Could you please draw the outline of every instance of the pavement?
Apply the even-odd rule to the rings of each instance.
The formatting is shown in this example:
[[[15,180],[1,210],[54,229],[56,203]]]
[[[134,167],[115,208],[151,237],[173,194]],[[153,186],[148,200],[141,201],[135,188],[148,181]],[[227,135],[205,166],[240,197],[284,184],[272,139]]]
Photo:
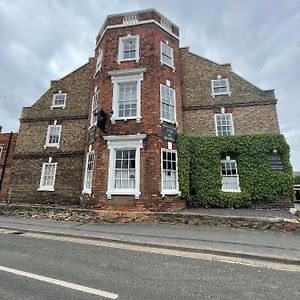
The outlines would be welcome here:
[[[300,265],[300,231],[292,233],[273,231],[263,231],[247,229],[221,228],[190,225],[179,225],[148,223],[110,224],[83,223],[68,221],[63,221],[6,217],[0,216],[0,234],[4,230],[11,230],[15,234],[26,232],[44,233],[56,236],[65,236],[88,239],[124,243],[122,244],[140,245],[170,249],[222,255],[266,260],[283,263]]]

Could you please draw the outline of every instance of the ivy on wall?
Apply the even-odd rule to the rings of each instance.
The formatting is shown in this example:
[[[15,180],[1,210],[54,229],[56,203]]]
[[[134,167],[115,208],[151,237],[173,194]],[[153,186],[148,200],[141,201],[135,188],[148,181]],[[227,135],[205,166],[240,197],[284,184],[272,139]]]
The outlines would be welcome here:
[[[289,158],[289,147],[285,140],[284,136],[279,134],[212,137],[193,137],[183,134],[179,134],[177,141],[179,180],[179,185],[182,195],[191,206],[212,207],[248,207],[253,203],[272,203],[278,200],[288,198],[292,200],[294,196],[293,185],[294,181],[292,173],[292,169]],[[227,155],[236,160],[241,192],[237,193],[231,192],[222,192],[221,162]],[[269,159],[269,155],[275,150],[280,154],[284,169],[283,172],[270,171]]]

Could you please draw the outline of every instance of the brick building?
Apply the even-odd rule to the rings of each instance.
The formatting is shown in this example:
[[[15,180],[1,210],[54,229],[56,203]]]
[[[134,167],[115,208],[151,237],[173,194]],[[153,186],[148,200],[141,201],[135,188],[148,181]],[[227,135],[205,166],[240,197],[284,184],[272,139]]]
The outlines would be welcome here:
[[[0,202],[4,202],[5,201],[9,191],[10,182],[11,178],[11,169],[13,160],[13,156],[16,142],[17,138],[17,133],[2,133],[2,128],[0,125]]]
[[[220,65],[189,52],[188,48],[179,48],[179,27],[154,9],[107,16],[96,38],[95,56],[85,65],[60,80],[51,82],[51,87],[33,106],[23,108],[20,120],[20,130],[15,152],[14,171],[10,196],[10,202],[22,202],[68,204],[78,204],[100,208],[122,207],[145,208],[153,210],[178,209],[185,206],[185,200],[180,198],[176,144],[176,133],[183,132],[194,136],[217,135],[237,135],[279,132],[274,91],[261,90],[234,73],[229,65]]]

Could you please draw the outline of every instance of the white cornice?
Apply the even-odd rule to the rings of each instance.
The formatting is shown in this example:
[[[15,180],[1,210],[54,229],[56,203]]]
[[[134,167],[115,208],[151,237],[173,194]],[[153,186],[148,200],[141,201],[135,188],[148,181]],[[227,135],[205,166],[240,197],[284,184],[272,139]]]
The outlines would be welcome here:
[[[147,68],[146,67],[142,67],[140,68],[135,68],[119,70],[112,70],[107,72],[108,74],[109,75],[115,77],[126,76],[133,75],[137,75],[145,73],[147,70]]]
[[[108,141],[119,142],[125,142],[136,141],[140,141],[144,139],[148,135],[144,134],[139,134],[139,133],[135,135],[120,135],[108,136],[104,136],[103,138]]]
[[[156,20],[152,19],[148,20],[140,21],[139,22],[131,24],[125,24],[109,25],[99,31],[98,37],[100,34],[101,33],[101,35],[97,43],[96,44],[96,49],[104,35],[108,29],[119,28],[135,26],[152,23],[156,24],[158,26],[172,36],[179,40],[179,36],[178,36],[172,32],[169,31],[158,22]],[[102,34],[101,32],[102,31]]]

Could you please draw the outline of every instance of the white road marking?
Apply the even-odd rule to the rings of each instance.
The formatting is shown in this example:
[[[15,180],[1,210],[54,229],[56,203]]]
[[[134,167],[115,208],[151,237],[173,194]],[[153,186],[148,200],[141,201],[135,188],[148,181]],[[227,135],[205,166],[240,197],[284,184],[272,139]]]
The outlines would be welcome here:
[[[108,292],[97,289],[95,289],[80,285],[48,277],[31,273],[26,272],[3,266],[0,266],[0,271],[8,272],[14,274],[41,281],[71,289],[99,296],[110,299],[117,299],[119,295],[112,293]]]
[[[292,272],[300,272],[300,266],[296,265],[281,264],[279,263],[267,261],[225,256],[209,254],[176,250],[145,246],[133,245],[126,244],[115,242],[110,242],[100,241],[89,239],[85,239],[73,237],[53,236],[54,235],[31,233],[26,233],[21,236],[24,236],[53,240],[59,241],[93,245],[102,247],[106,247],[126,250],[160,254],[194,259],[214,261],[222,262],[226,263],[237,264],[245,265],[253,267],[259,267]]]
[[[20,232],[18,230],[14,230],[4,229],[0,228],[0,234],[12,234]]]

